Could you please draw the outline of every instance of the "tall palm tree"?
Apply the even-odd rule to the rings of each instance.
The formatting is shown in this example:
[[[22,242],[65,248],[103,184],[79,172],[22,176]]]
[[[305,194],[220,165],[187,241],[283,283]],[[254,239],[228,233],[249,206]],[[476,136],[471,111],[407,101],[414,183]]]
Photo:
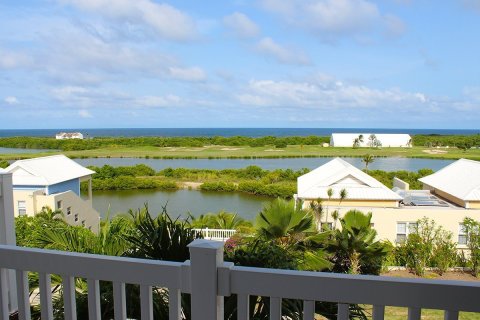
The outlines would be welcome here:
[[[339,212],[338,210],[334,210],[332,213],[332,217],[334,221],[333,229],[335,230],[336,229],[336,225],[339,217]]]
[[[329,188],[327,189],[328,203],[326,212],[325,223],[327,223],[328,219],[329,212],[329,208],[332,196],[333,196],[334,192],[332,188]]]
[[[310,208],[312,212],[314,217],[315,223],[317,230],[321,231],[321,222],[323,214],[323,208],[322,201],[319,197],[317,200],[314,200],[310,202]]]
[[[375,157],[374,156],[370,154],[367,154],[363,156],[362,161],[363,162],[365,163],[365,171],[368,171],[368,165],[374,162],[375,161]]]

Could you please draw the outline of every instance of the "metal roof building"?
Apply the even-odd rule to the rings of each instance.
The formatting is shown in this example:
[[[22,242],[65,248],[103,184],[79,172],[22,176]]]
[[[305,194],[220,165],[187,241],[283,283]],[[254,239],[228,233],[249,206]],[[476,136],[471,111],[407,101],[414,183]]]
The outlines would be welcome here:
[[[20,160],[15,162],[5,169],[7,171],[13,173],[13,185],[47,186],[56,184],[71,180],[90,176],[95,173],[95,172],[80,165],[74,161],[63,155],[55,155],[51,156],[22,160]]]
[[[298,193],[297,198],[305,200],[313,200],[317,199],[328,200],[327,190],[332,188],[333,194],[330,200],[334,200],[338,202],[340,198],[340,191],[344,188],[347,192],[347,197],[343,201],[345,205],[355,203],[355,205],[362,206],[374,206],[398,207],[399,202],[403,198],[369,175],[345,161],[339,158],[335,158],[329,162],[310,172],[297,178]]]
[[[362,133],[332,133],[330,140],[330,146],[335,147],[353,147],[355,140],[362,136],[362,141],[359,141],[358,147],[373,147],[372,142],[371,136],[374,135],[376,139],[380,143],[382,147],[412,147],[412,139],[410,135],[406,134],[384,134]]]
[[[434,193],[460,206],[467,208],[480,208],[480,162],[466,159],[460,159],[431,175],[419,179],[424,185],[424,189],[430,190]]]

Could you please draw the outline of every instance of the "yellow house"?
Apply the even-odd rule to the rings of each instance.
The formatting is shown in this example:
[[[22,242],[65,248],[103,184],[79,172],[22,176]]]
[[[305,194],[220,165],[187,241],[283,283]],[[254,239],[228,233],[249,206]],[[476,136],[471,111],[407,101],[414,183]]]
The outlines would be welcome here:
[[[66,222],[72,225],[83,226],[97,233],[99,225],[100,215],[92,206],[92,198],[91,177],[94,172],[82,166],[63,155],[50,156],[16,161],[4,170],[8,172],[12,173],[13,187],[14,207],[15,216],[28,215],[32,216],[41,211],[43,207],[48,207],[54,210],[61,210],[64,214]],[[88,197],[84,200],[80,195],[80,183],[84,181],[88,181]]]
[[[438,179],[421,179],[433,184],[424,186],[426,190],[408,190],[408,184],[396,178],[396,191],[391,190],[372,177],[340,158],[336,158],[324,165],[298,178],[297,183],[298,194],[293,197],[302,202],[304,208],[309,208],[311,200],[321,199],[324,210],[322,223],[327,224],[331,227],[339,227],[332,216],[332,212],[337,211],[340,219],[348,211],[353,209],[372,213],[372,226],[376,229],[379,239],[389,240],[393,243],[403,241],[408,235],[417,221],[425,217],[435,221],[439,225],[453,234],[453,240],[457,242],[459,250],[466,248],[466,236],[462,222],[467,217],[480,221],[480,209],[476,209],[468,199],[472,199],[455,192],[456,189],[450,187],[449,183],[459,186],[463,178],[467,187],[461,190],[470,190],[470,196],[476,194],[474,186],[480,187],[480,174],[473,173],[473,167],[480,169],[480,163],[468,160],[458,160],[453,174],[459,178],[445,175],[443,184],[437,184]],[[341,201],[339,195],[341,189],[345,189],[347,196]],[[435,173],[443,175],[452,169],[447,167]],[[330,200],[327,194],[327,189],[333,189],[333,194]],[[458,197],[467,203],[466,207],[461,201],[455,201],[454,197]],[[465,178],[470,175],[472,182]],[[455,196],[445,196],[446,194]]]

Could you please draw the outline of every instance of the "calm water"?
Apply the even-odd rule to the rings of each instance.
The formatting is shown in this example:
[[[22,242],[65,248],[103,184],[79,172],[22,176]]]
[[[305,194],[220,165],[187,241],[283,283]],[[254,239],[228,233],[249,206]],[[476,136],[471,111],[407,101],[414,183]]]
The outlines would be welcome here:
[[[459,134],[464,135],[479,134],[480,130],[462,129],[401,129],[379,128],[89,128],[76,128],[72,129],[22,129],[0,130],[0,137],[25,136],[54,137],[56,133],[64,131],[71,132],[81,132],[87,137],[124,136],[124,137],[147,136],[175,136],[179,137],[184,136],[248,136],[252,137],[269,136],[307,136],[311,135],[328,136],[333,132],[344,133],[352,132],[393,133],[424,134]]]
[[[138,164],[144,164],[150,166],[156,170],[160,170],[168,167],[177,168],[219,169],[236,168],[244,168],[250,165],[256,165],[268,170],[277,169],[289,169],[298,170],[304,168],[314,169],[334,158],[323,157],[325,158],[298,158],[254,159],[164,159],[124,158],[102,158],[74,159],[83,166],[102,166],[106,164],[114,166],[132,166]],[[423,168],[429,168],[436,171],[453,162],[453,160],[406,158],[376,158],[374,162],[368,168],[389,171],[403,170],[412,171],[416,171]],[[365,167],[360,158],[341,158],[361,169]]]
[[[95,191],[93,195],[93,205],[96,210],[100,212],[103,218],[110,211],[111,216],[121,213],[125,213],[130,209],[134,209],[143,208],[144,204],[148,203],[151,213],[155,215],[162,211],[162,208],[166,203],[169,214],[173,217],[181,216],[187,218],[187,211],[196,216],[210,212],[217,212],[223,210],[238,213],[239,216],[250,220],[254,218],[261,209],[264,203],[271,201],[271,198],[261,197],[238,193],[230,193],[208,192],[189,190],[182,190],[170,192],[147,190],[128,190],[124,191]]]

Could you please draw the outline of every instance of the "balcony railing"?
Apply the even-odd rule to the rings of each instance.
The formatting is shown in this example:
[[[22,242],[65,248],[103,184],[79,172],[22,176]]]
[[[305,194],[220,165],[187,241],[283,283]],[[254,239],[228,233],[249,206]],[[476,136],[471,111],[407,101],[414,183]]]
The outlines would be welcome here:
[[[152,287],[161,287],[169,290],[169,320],[182,319],[180,293],[191,293],[191,311],[193,320],[223,319],[223,296],[237,295],[239,320],[249,319],[249,295],[270,297],[270,319],[282,319],[282,299],[294,299],[303,300],[303,319],[314,320],[315,301],[338,302],[338,319],[349,319],[349,304],[360,304],[373,305],[373,320],[384,319],[385,306],[408,307],[408,320],[420,319],[421,308],[445,310],[445,320],[458,319],[459,311],[480,312],[480,283],[476,282],[404,279],[374,276],[367,276],[241,267],[223,261],[223,242],[197,239],[189,245],[191,260],[182,263],[84,254],[0,245],[0,319],[8,319],[8,269],[15,269],[19,319],[30,319],[30,304],[27,271],[39,272],[41,319],[53,319],[51,274],[62,275],[65,319],[77,319],[75,293],[75,277],[87,278],[89,319],[100,319],[100,304],[99,281],[109,281],[113,283],[114,314],[116,320],[127,319],[125,284],[140,284],[141,319],[153,319]]]
[[[226,241],[236,233],[236,229],[214,229],[205,228],[201,229],[194,229],[194,230],[199,232],[203,235],[204,239],[214,240],[221,241]]]

